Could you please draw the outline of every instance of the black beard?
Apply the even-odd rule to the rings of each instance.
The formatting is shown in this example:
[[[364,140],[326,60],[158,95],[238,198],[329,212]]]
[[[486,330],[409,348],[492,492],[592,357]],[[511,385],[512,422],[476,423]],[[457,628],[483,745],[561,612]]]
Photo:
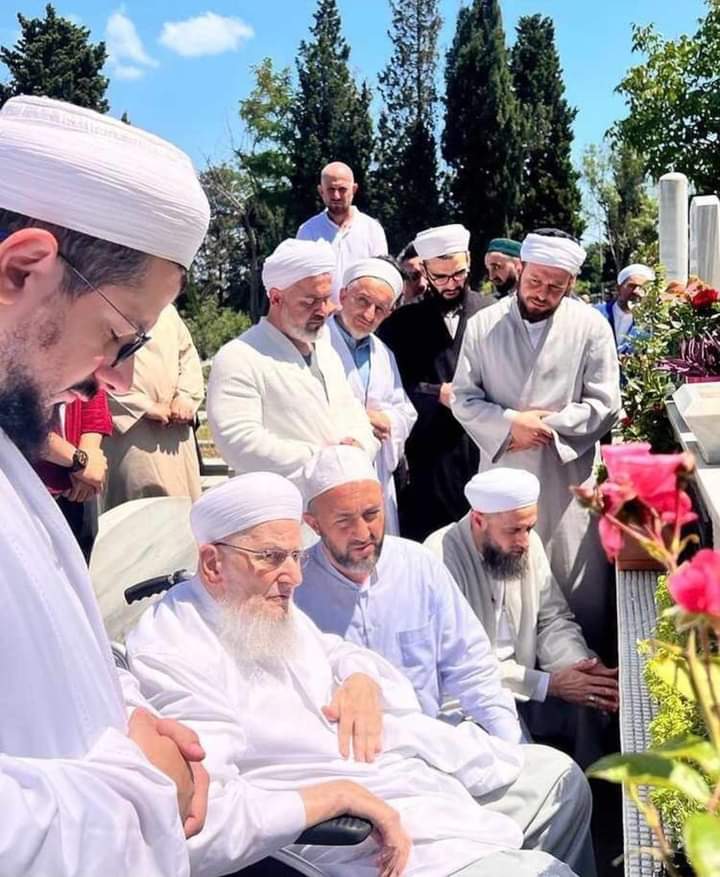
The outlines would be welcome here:
[[[17,366],[6,372],[4,384],[0,390],[0,427],[26,458],[31,462],[38,460],[46,444],[52,421],[52,409],[44,404],[41,393],[26,373]]]
[[[494,542],[486,541],[481,551],[483,560],[488,571],[493,578],[502,579],[518,578],[524,574],[528,566],[527,552],[516,554],[502,551]]]
[[[493,281],[493,285],[496,291],[499,296],[504,296],[510,293],[515,287],[517,283],[517,278],[508,278],[507,280],[499,284]]]
[[[434,297],[442,313],[448,313],[460,307],[465,303],[470,287],[468,279],[463,287],[459,295],[449,300],[443,297],[442,293],[428,280],[429,291]]]

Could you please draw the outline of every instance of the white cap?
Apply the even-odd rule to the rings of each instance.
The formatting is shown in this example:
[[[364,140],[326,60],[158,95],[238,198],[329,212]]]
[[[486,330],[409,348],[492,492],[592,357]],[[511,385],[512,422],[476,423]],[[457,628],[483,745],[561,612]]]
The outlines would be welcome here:
[[[540,483],[535,475],[525,470],[497,467],[475,475],[466,485],[464,493],[473,510],[483,513],[490,514],[520,509],[537,503],[540,491]]]
[[[620,286],[627,280],[632,277],[638,277],[646,281],[651,281],[655,280],[655,274],[651,268],[641,263],[635,263],[627,266],[621,270],[617,276],[617,285]]]
[[[279,520],[295,520],[301,523],[303,506],[301,493],[289,480],[275,473],[267,472],[254,472],[237,476],[203,494],[192,506],[190,517],[191,528],[196,541],[200,545],[215,542],[265,522]]]
[[[564,270],[573,276],[578,274],[586,258],[586,251],[573,240],[565,238],[532,233],[527,235],[522,244],[520,257],[522,262],[539,264]]]
[[[350,265],[346,270],[343,277],[343,287],[347,287],[350,283],[361,278],[369,277],[383,281],[391,288],[393,295],[393,300],[397,299],[403,290],[403,278],[397,268],[388,260],[379,258],[367,258]]]
[[[326,240],[314,241],[291,239],[285,239],[265,261],[262,271],[262,280],[267,293],[274,288],[283,290],[305,278],[325,274],[334,274],[336,269],[336,252]]]
[[[369,481],[380,482],[370,459],[363,449],[350,445],[332,445],[319,450],[305,466],[303,472],[303,494],[306,504],[318,496],[333,488],[350,482]]]
[[[470,231],[461,224],[449,224],[424,230],[417,235],[413,243],[419,257],[423,260],[427,260],[462,252],[469,251]]]
[[[105,115],[67,103],[42,97],[16,97],[7,101],[0,112],[0,208],[12,211],[189,267],[209,227],[209,204],[188,156],[167,141]]]

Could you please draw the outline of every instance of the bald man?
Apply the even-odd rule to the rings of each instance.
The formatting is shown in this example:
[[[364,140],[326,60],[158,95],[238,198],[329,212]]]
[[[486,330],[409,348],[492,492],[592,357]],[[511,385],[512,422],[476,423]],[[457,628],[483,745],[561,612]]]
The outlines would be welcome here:
[[[337,300],[345,270],[351,265],[363,259],[388,254],[388,248],[384,230],[378,221],[361,212],[352,203],[358,189],[352,169],[342,162],[331,162],[322,169],[318,192],[325,206],[324,210],[307,220],[298,229],[297,238],[303,240],[326,240],[334,247],[337,260],[337,269],[334,276],[332,289],[333,297]]]

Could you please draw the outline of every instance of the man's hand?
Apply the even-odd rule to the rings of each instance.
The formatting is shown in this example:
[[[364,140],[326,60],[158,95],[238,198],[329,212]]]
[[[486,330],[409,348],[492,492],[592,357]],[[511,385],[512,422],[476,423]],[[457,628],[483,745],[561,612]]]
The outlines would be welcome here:
[[[380,705],[380,688],[372,678],[362,673],[356,673],[351,675],[335,693],[330,704],[322,708],[323,714],[329,721],[338,723],[339,750],[342,757],[347,759],[350,755],[350,741],[352,737],[352,752],[357,762],[373,762],[376,755],[382,751],[382,711]]]
[[[542,447],[552,443],[553,433],[552,429],[543,423],[542,418],[552,413],[551,411],[534,409],[522,412],[516,412],[511,419],[511,441],[508,451],[519,451]]]
[[[389,417],[380,410],[371,409],[367,409],[367,414],[371,424],[375,438],[382,442],[390,437],[391,433],[391,422]]]
[[[305,787],[299,790],[305,809],[307,825],[310,826],[342,814],[347,814],[370,821],[374,827],[373,834],[380,848],[376,862],[379,877],[399,877],[403,874],[411,851],[412,841],[403,828],[398,812],[368,790],[353,782],[341,780]]]
[[[150,762],[172,780],[177,788],[179,811],[186,837],[191,837],[202,829],[206,817],[209,779],[206,771],[200,763],[205,756],[196,734],[181,723],[168,719],[158,719],[146,710],[138,707],[130,716],[128,735],[138,745]]]
[[[548,693],[569,702],[615,713],[619,706],[619,697],[617,677],[618,672],[617,668],[607,668],[598,658],[589,658],[577,662],[569,667],[551,673],[548,689]]]
[[[362,450],[362,446],[359,441],[352,437],[345,437],[339,441],[339,445],[346,445],[361,448]]]
[[[79,480],[78,473],[70,473],[69,476],[71,483],[71,487],[62,493],[63,497],[72,502],[81,503],[89,500],[93,498],[97,495],[97,491],[92,487]]]
[[[74,483],[78,482],[92,489],[91,495],[98,493],[103,489],[107,473],[108,466],[106,457],[102,450],[98,447],[84,448],[88,458],[88,462],[84,469],[71,474],[71,478]]]
[[[170,420],[175,423],[188,424],[193,422],[194,418],[194,411],[191,405],[179,398],[175,398],[170,405]]]
[[[441,383],[439,394],[439,402],[449,408],[450,408],[454,395],[452,383],[446,383]]]
[[[144,415],[149,419],[157,422],[164,426],[170,422],[171,412],[169,404],[164,402],[155,402]]]

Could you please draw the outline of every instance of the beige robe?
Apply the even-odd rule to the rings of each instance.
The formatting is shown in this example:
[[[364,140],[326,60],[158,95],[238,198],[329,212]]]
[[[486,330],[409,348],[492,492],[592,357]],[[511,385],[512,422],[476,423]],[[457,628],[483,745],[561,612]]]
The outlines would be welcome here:
[[[108,459],[108,478],[103,504],[105,511],[129,500],[154,496],[189,496],[194,501],[201,493],[198,458],[191,426],[179,424],[165,426],[144,416],[154,403],[181,399],[197,411],[204,395],[204,385],[200,360],[189,332],[172,304],[164,310],[150,333],[152,340],[136,354],[133,383],[128,393],[108,396],[114,427],[113,434],[104,440],[103,449]]]

